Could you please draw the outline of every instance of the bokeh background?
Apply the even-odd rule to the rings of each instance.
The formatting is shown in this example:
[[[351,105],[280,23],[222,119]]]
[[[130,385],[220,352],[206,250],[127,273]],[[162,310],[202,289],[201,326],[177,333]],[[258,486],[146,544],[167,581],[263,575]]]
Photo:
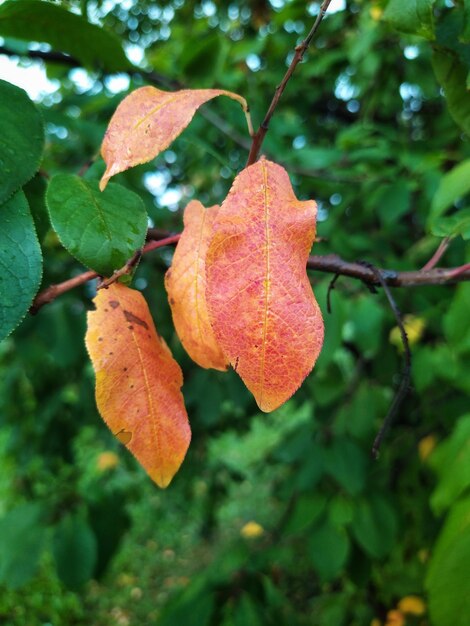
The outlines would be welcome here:
[[[12,336],[0,344],[0,623],[9,626],[299,626],[456,626],[470,623],[465,577],[469,562],[470,407],[470,290],[468,284],[393,290],[405,320],[413,353],[412,388],[375,462],[370,447],[398,387],[404,357],[399,332],[383,292],[372,293],[359,281],[340,277],[331,296],[332,313],[326,311],[326,295],[332,276],[311,271],[311,280],[326,321],[325,347],[313,372],[288,404],[270,414],[261,414],[236,374],[201,370],[186,356],[174,332],[162,280],[173,250],[164,248],[146,256],[136,272],[134,286],[145,293],[157,326],[184,370],[184,394],[194,436],[184,466],[166,491],[160,491],[107,429],[94,406],[94,375],[84,347],[85,323],[95,284],[71,291],[26,320]],[[383,19],[387,1],[334,1],[313,44],[288,85],[262,149],[287,168],[299,198],[315,198],[319,205],[317,254],[337,253],[349,261],[364,260],[394,270],[420,269],[442,241],[429,224],[429,210],[444,174],[469,156],[467,93],[433,71],[433,53],[456,60],[463,81],[470,70],[470,37],[464,38],[469,2],[408,2],[414,11],[404,20]],[[23,32],[3,37],[10,54],[1,56],[0,77],[25,86],[44,116],[48,141],[40,174],[28,185],[45,260],[44,287],[84,271],[63,248],[49,226],[43,203],[46,174],[77,173],[97,155],[108,120],[126,93],[148,82],[142,70],[152,70],[158,86],[219,87],[241,93],[250,103],[254,124],[259,124],[298,42],[307,34],[321,3],[282,0],[229,2],[73,0],[54,3],[116,33],[136,71],[110,74],[104,67],[76,67],[28,58],[28,51],[67,51],[66,33],[61,48]],[[154,161],[117,176],[116,181],[141,194],[154,227],[177,233],[182,227],[182,208],[194,197],[209,205],[221,202],[246,160],[249,143],[242,114],[234,103],[218,99],[204,108],[174,145]],[[440,263],[456,267],[470,261],[468,242],[457,235]],[[85,175],[99,178],[104,164],[97,157]],[[452,210],[465,208],[465,197]]]

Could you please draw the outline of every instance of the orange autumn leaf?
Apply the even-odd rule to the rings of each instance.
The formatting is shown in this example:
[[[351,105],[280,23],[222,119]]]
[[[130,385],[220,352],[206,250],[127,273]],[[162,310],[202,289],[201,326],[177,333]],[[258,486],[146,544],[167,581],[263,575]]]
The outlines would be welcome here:
[[[100,183],[101,191],[105,188],[109,179],[116,174],[135,166],[150,161],[169,146],[176,137],[188,126],[197,110],[201,105],[218,96],[225,95],[239,102],[246,113],[247,105],[245,99],[237,94],[228,91],[217,89],[182,90],[174,92],[167,92],[151,86],[147,86],[135,90],[120,103],[109,124],[102,144],[101,153],[107,167]]]
[[[227,369],[227,362],[217,342],[209,320],[205,292],[206,286],[205,257],[214,219],[219,208],[215,206],[206,209],[199,201],[191,201],[186,208],[184,214],[184,228],[175,251],[171,267],[166,273],[165,282],[171,308],[175,329],[184,347],[191,358],[202,367],[223,370]]]
[[[296,200],[287,172],[277,164],[262,159],[241,172],[236,178],[228,195],[217,214],[206,258],[208,308],[216,337],[226,357],[239,374],[263,411],[272,411],[281,405],[296,391],[313,367],[321,349],[324,333],[323,320],[306,273],[306,263],[315,234],[316,216],[316,202]]]
[[[96,310],[88,313],[88,328],[86,336],[86,344],[96,375],[96,399],[99,412],[115,436],[128,447],[153,480],[162,488],[168,485],[184,459],[191,437],[188,419],[180,389],[183,381],[181,370],[164,341],[157,333],[146,302],[141,293],[115,282],[107,289],[100,290],[94,300]]]

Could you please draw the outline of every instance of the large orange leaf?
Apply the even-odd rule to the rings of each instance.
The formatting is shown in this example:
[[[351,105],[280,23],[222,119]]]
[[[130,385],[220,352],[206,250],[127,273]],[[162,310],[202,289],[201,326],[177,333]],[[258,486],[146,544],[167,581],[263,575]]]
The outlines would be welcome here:
[[[224,95],[238,101],[246,113],[248,105],[243,97],[231,92],[217,89],[183,90],[172,92],[163,91],[151,86],[147,86],[135,90],[120,103],[108,126],[101,149],[101,153],[107,166],[99,187],[104,189],[109,179],[116,174],[137,165],[150,161],[169,146],[176,137],[188,126],[196,111],[201,105],[218,96]]]
[[[206,294],[211,321],[218,341],[225,355],[253,394],[262,411],[271,411],[277,408],[295,392],[314,365],[322,346],[324,330],[321,313],[313,294],[306,272],[306,262],[315,235],[316,205],[315,201],[300,201],[296,199],[286,171],[274,163],[262,159],[241,172],[236,178],[228,196],[217,213],[206,258],[207,286]]]
[[[184,229],[175,251],[171,267],[166,273],[165,284],[168,294],[175,328],[182,343],[191,358],[202,367],[226,370],[228,364],[217,342],[209,320],[205,293],[206,285],[205,258],[209,238],[212,233],[212,225],[219,207],[215,206],[206,209],[199,201],[191,201],[186,208],[184,214]]]
[[[141,293],[115,282],[107,289],[100,290],[94,301],[97,310],[88,313],[88,328],[86,336],[86,345],[96,373],[96,402],[101,415],[112,431],[128,448],[143,466],[153,480],[162,488],[168,485],[184,459],[191,437],[188,420],[180,388],[183,382],[181,370],[164,341],[157,333],[145,300]]]

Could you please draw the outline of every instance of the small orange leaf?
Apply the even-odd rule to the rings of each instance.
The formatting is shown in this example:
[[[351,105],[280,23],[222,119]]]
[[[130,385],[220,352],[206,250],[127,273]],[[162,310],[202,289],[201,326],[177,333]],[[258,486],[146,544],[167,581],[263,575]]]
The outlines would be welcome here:
[[[96,399],[99,412],[116,437],[127,446],[155,482],[162,488],[168,485],[184,459],[191,437],[188,420],[180,388],[183,382],[181,369],[173,358],[165,342],[157,333],[145,300],[141,293],[115,282],[107,289],[100,290],[94,300],[96,310],[88,313],[88,328],[86,336],[86,344],[96,375]]]
[[[186,208],[184,214],[184,229],[175,251],[171,267],[166,273],[165,284],[168,294],[175,328],[180,339],[189,356],[202,367],[226,370],[228,365],[217,342],[209,320],[205,293],[206,285],[205,258],[209,238],[212,233],[212,225],[219,207],[215,206],[206,209],[199,201],[191,201]]]
[[[105,188],[109,179],[116,174],[135,166],[150,161],[169,146],[172,142],[190,123],[196,111],[201,105],[218,96],[224,95],[238,101],[246,113],[247,104],[244,98],[232,92],[217,89],[183,90],[172,92],[163,91],[151,86],[147,86],[135,90],[120,103],[109,124],[101,148],[101,153],[107,166],[100,183],[101,191]]]
[[[207,286],[206,292],[209,311],[216,337],[225,355],[253,394],[262,411],[271,411],[277,408],[295,392],[313,367],[321,349],[324,331],[322,316],[313,294],[306,272],[306,262],[315,235],[316,203],[312,201],[300,201],[296,199],[286,171],[277,164],[262,159],[241,172],[236,178],[228,196],[217,213],[206,258]]]

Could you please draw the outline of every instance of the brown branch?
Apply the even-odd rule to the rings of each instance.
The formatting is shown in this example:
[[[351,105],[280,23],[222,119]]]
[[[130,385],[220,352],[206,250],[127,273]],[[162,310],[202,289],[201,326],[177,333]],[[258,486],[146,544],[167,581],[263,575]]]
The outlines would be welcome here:
[[[57,284],[51,285],[37,295],[34,300],[29,310],[30,314],[35,315],[42,306],[51,302],[61,295],[74,288],[99,277],[98,273],[91,271],[87,271],[73,278]],[[107,287],[118,279],[119,277],[129,273],[138,262],[141,256],[155,249],[169,245],[176,244],[180,237],[180,234],[164,237],[160,237],[160,241],[152,241],[146,244],[142,250],[136,251],[129,261],[120,269],[115,271],[112,277],[106,279],[101,283],[100,287]]]
[[[404,363],[401,381],[392,403],[377,435],[374,440],[372,448],[372,454],[375,459],[378,459],[381,445],[399,409],[409,390],[411,375],[411,352],[407,334],[400,311],[380,270],[370,265],[367,266],[372,270],[383,289],[396,320],[400,332],[404,350]]]
[[[422,270],[399,272],[383,269],[375,270],[361,263],[349,262],[334,254],[320,256],[316,255],[308,257],[306,269],[358,279],[370,286],[380,286],[381,282],[377,278],[376,271],[380,271],[382,279],[390,287],[414,287],[430,285],[443,285],[466,281],[470,281],[470,264],[466,264],[456,268],[435,268],[426,271]],[[48,287],[37,295],[30,309],[31,314],[36,314],[43,305],[51,302],[64,293],[99,276],[94,272],[88,271],[68,280]],[[148,242],[141,251],[143,255],[155,249],[170,245],[176,244],[181,234],[172,234],[156,229],[149,229],[147,235]],[[125,268],[129,269],[129,262],[124,265],[122,273],[126,273]]]
[[[304,41],[295,48],[294,56],[281,82],[277,87],[270,105],[263,121],[254,136],[247,162],[247,166],[251,165],[257,160],[260,149],[268,130],[270,121],[288,82],[290,79],[298,63],[302,61],[303,57],[317,30],[327,10],[331,0],[324,0],[321,6],[317,17],[310,31]]]

